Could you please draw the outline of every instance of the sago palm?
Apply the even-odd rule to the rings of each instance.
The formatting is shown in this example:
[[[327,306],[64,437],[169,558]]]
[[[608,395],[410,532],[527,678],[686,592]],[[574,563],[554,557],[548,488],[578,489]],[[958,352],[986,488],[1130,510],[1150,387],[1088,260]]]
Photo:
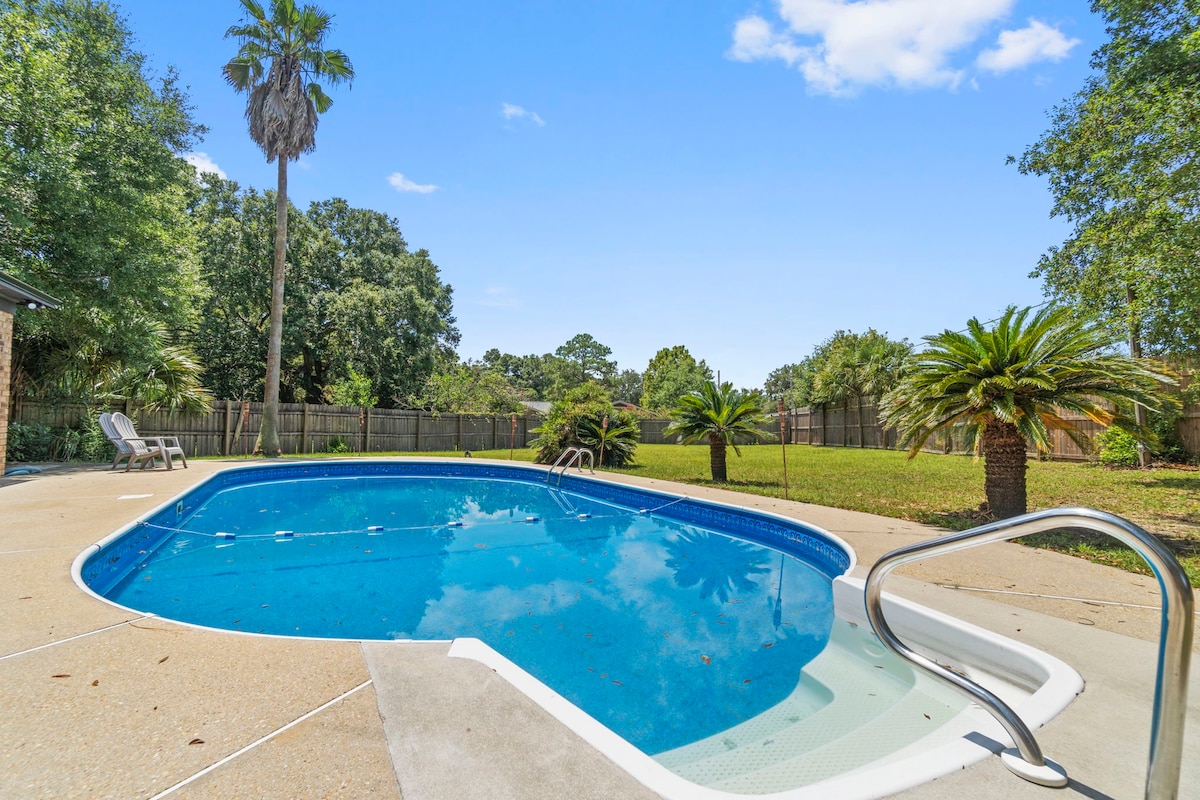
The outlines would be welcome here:
[[[901,443],[913,458],[935,432],[958,427],[965,431],[967,441],[985,461],[985,490],[990,514],[999,519],[1026,513],[1026,454],[1028,442],[1044,453],[1051,449],[1051,430],[1062,430],[1085,450],[1091,446],[1085,434],[1062,413],[1075,412],[1103,425],[1114,425],[1146,440],[1153,435],[1132,418],[1133,402],[1156,408],[1164,401],[1157,391],[1172,380],[1166,370],[1153,362],[1129,358],[1111,351],[1115,340],[1096,323],[1068,307],[1047,307],[1037,312],[1009,307],[991,330],[971,318],[966,332],[945,332],[924,338],[927,348],[912,357],[899,384],[884,396],[880,415],[885,425],[901,430]]]
[[[229,28],[226,34],[239,42],[238,54],[223,67],[224,78],[239,92],[248,92],[246,113],[251,137],[265,153],[268,162],[277,161],[276,225],[263,420],[257,449],[267,456],[279,456],[278,413],[287,227],[287,162],[315,149],[315,134],[319,116],[333,104],[316,80],[322,79],[334,84],[353,79],[354,71],[343,51],[322,49],[324,39],[331,26],[332,16],[309,4],[299,8],[293,0],[272,0],[268,11],[257,0],[240,0],[249,20]]]
[[[770,438],[769,434],[756,427],[769,420],[763,411],[763,397],[757,392],[745,392],[734,390],[732,384],[710,382],[703,385],[700,390],[691,392],[680,398],[671,414],[673,421],[664,431],[665,436],[679,436],[684,446],[706,438],[710,447],[710,467],[713,481],[727,482],[726,450],[729,446],[739,455],[738,440]]]

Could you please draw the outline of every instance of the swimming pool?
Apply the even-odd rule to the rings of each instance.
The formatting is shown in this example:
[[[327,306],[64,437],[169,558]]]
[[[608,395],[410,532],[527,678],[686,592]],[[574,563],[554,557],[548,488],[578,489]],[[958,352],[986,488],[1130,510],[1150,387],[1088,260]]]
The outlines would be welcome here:
[[[538,468],[466,462],[390,461],[272,465],[227,470],[106,541],[78,562],[79,578],[91,591],[121,606],[193,624],[252,633],[351,639],[455,639],[458,653],[492,663],[531,695],[569,722],[598,723],[597,745],[611,732],[640,751],[633,773],[657,789],[683,778],[691,797],[703,785],[718,795],[788,793],[854,772],[932,735],[967,713],[957,696],[891,659],[852,615],[833,611],[854,553],[835,537],[794,520],[567,474],[559,487]],[[672,771],[671,780],[653,776],[655,767]]]

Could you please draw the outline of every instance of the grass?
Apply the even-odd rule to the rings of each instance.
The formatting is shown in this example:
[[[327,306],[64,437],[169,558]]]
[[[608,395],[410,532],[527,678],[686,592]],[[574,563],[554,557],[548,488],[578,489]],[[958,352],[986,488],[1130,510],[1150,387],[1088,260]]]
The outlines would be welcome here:
[[[796,445],[787,447],[789,499],[915,521],[960,531],[987,521],[978,511],[984,500],[983,462],[969,457],[924,454],[910,461],[903,452]],[[1125,517],[1160,537],[1178,557],[1194,586],[1200,586],[1200,471],[1178,469],[1114,470],[1088,464],[1030,461],[1027,481],[1030,510],[1067,506],[1092,507]],[[639,445],[635,465],[616,471],[693,485],[718,486],[710,480],[708,446]],[[1137,555],[1115,541],[1099,534],[1067,529],[1024,538],[1026,544],[1062,551],[1134,572],[1149,574],[1149,569]],[[780,447],[768,445],[743,446],[741,458],[729,453],[727,489],[771,497],[784,497]],[[475,452],[477,457],[509,459],[509,449]],[[516,449],[515,460],[532,461],[531,451]],[[461,457],[461,452],[422,453],[422,455]]]

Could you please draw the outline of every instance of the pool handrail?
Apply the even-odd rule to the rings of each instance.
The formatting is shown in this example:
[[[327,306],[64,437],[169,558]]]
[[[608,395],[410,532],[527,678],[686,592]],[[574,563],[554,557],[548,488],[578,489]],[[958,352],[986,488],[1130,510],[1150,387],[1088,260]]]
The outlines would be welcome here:
[[[571,466],[576,466],[581,473],[583,469],[583,457],[586,456],[589,465],[589,469],[594,475],[594,454],[590,449],[576,446],[572,446],[563,451],[551,466],[547,474],[547,484],[554,473],[554,470],[561,465],[561,469],[559,473],[558,484],[561,484],[562,476]]]
[[[1145,800],[1175,800],[1178,794],[1187,706],[1187,681],[1192,647],[1194,600],[1188,576],[1174,556],[1158,539],[1135,524],[1111,514],[1087,508],[1058,508],[1038,511],[896,549],[880,558],[869,572],[864,589],[865,615],[883,644],[903,658],[953,686],[992,714],[1013,739],[1022,760],[1034,771],[1047,768],[1045,760],[1030,730],[1011,708],[992,693],[967,678],[940,665],[908,647],[893,633],[882,612],[881,598],[883,581],[895,568],[929,557],[1063,527],[1079,527],[1107,534],[1133,549],[1147,562],[1158,581],[1163,599],[1154,707],[1145,791]],[[1021,771],[1019,759],[1009,758],[1003,762],[1018,775],[1037,781]]]

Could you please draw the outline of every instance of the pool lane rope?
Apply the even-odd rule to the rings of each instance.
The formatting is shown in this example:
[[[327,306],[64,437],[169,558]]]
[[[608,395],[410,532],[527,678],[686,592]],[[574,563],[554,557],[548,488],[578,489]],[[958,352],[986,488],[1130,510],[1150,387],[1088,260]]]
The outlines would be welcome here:
[[[430,525],[387,527],[382,525],[370,525],[365,527],[333,531],[298,532],[293,530],[278,530],[271,533],[249,534],[221,531],[212,532],[198,531],[141,521],[135,523],[140,527],[145,527],[177,534],[208,538],[218,541],[231,542],[242,540],[265,540],[286,541],[298,538],[360,534],[379,535],[390,533],[472,528],[494,525],[525,525],[544,521],[543,517],[530,515],[519,519],[503,520],[490,520],[469,525],[460,520]],[[690,498],[685,495],[656,507],[605,515],[595,515],[587,513],[575,513],[552,519],[552,521],[580,521],[612,519],[633,516],[647,516]]]

